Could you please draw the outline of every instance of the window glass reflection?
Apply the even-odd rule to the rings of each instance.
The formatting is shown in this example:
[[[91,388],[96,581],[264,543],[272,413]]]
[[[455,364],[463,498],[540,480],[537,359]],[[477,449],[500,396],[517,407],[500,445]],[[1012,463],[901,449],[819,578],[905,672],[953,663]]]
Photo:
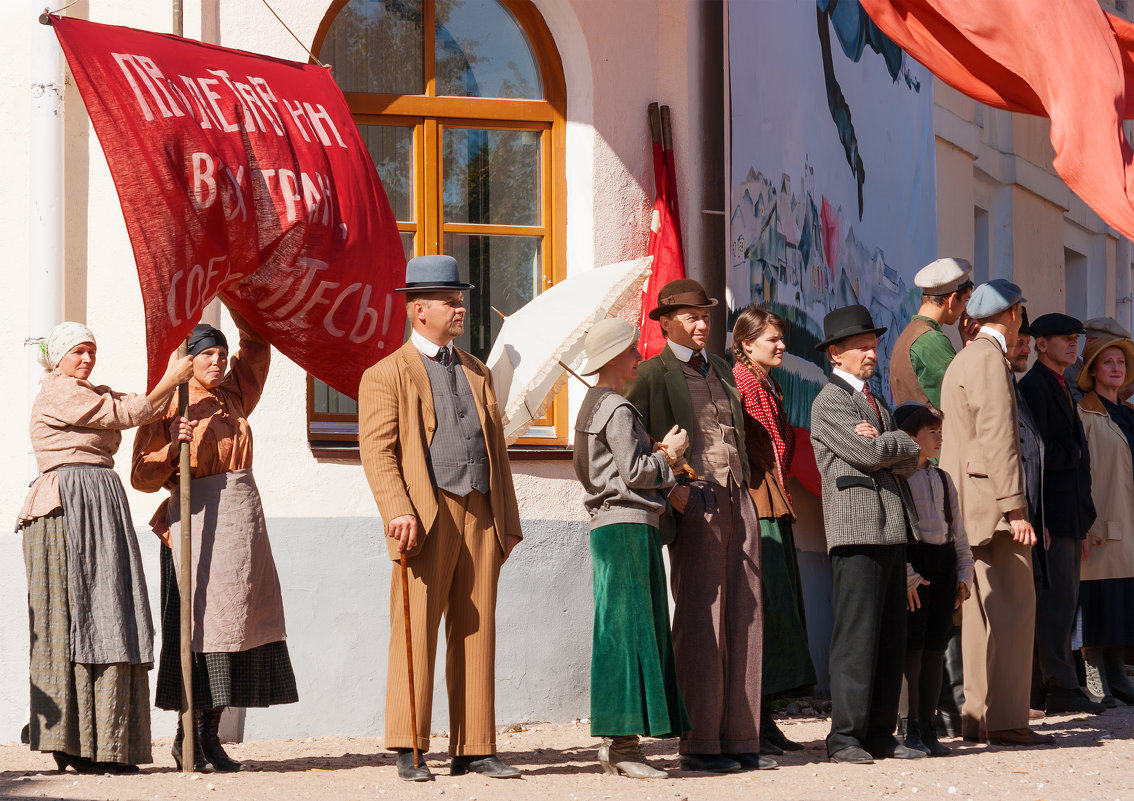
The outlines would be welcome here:
[[[518,225],[540,225],[540,133],[536,131],[493,130],[445,128],[443,138],[443,156],[445,221],[479,224]]]
[[[435,0],[436,95],[466,97],[494,97],[520,99],[541,99],[543,94],[542,82],[537,63],[528,40],[512,15],[498,0]]]
[[[329,29],[319,54],[320,60],[332,66],[332,75],[342,91],[389,94],[424,94],[423,58],[423,13],[422,0],[351,0],[338,14]]]

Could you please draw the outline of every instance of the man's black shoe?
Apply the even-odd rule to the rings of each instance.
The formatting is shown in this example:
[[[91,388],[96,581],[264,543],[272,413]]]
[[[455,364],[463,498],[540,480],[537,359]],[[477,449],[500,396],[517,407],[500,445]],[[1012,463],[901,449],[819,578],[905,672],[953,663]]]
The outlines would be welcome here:
[[[927,757],[927,751],[924,751],[898,743],[896,743],[891,747],[878,751],[871,752],[872,756],[876,758],[915,759]]]
[[[848,746],[837,751],[829,756],[829,761],[837,763],[862,764],[873,764],[874,759],[869,752],[862,748],[857,746]]]
[[[743,770],[766,770],[778,768],[778,763],[774,760],[767,757],[749,753],[731,753],[722,755],[728,758],[739,763]]]
[[[419,753],[418,766],[414,766],[414,755],[412,749],[397,749],[397,758],[396,762],[398,777],[403,780],[420,782],[433,780],[433,776],[425,762],[425,755]]]
[[[1106,706],[1090,700],[1081,690],[1057,689],[1048,692],[1045,706],[1047,713],[1070,713],[1079,712],[1093,714],[1098,714],[1106,711]]]
[[[680,759],[680,766],[682,770],[694,772],[723,773],[730,773],[742,770],[741,764],[734,759],[721,754],[681,754]]]
[[[459,776],[472,772],[492,778],[513,778],[520,777],[521,773],[518,769],[503,762],[495,755],[485,756],[453,756],[450,771],[450,776]]]

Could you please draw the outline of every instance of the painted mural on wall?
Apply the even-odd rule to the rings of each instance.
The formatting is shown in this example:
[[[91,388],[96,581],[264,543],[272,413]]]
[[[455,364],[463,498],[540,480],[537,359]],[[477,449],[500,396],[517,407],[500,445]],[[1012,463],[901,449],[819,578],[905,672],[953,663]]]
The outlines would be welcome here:
[[[732,105],[728,298],[730,323],[749,304],[763,304],[788,320],[788,354],[778,376],[786,391],[792,424],[808,429],[811,402],[827,378],[826,359],[813,348],[821,339],[823,316],[832,309],[857,302],[869,308],[877,325],[887,326],[872,389],[889,399],[888,372],[892,345],[921,300],[911,277],[936,256],[936,228],[933,108],[930,75],[874,27],[856,0],[731,0],[729,7],[730,68]]]

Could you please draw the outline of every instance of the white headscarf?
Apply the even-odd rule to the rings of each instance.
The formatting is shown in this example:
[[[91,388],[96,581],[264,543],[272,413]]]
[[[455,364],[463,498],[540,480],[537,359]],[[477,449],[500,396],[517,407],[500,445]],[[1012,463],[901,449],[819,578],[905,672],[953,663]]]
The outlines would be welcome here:
[[[69,351],[77,345],[86,342],[95,343],[95,338],[89,328],[78,322],[65,321],[56,326],[50,333],[39,345],[38,360],[44,367],[46,371],[52,371]]]

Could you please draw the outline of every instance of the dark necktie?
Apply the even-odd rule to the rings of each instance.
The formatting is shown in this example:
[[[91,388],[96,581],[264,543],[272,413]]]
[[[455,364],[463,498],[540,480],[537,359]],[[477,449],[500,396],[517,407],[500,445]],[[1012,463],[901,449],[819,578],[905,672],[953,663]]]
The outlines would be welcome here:
[[[878,405],[874,397],[871,392],[868,384],[864,383],[863,386],[862,392],[873,410],[880,423],[882,419]]]
[[[445,346],[439,348],[436,357],[436,361],[442,365],[447,367],[450,365],[451,355],[449,348]]]
[[[702,354],[700,352],[696,352],[690,357],[689,362],[690,366],[695,370],[703,377],[707,375],[708,369],[708,365]]]

